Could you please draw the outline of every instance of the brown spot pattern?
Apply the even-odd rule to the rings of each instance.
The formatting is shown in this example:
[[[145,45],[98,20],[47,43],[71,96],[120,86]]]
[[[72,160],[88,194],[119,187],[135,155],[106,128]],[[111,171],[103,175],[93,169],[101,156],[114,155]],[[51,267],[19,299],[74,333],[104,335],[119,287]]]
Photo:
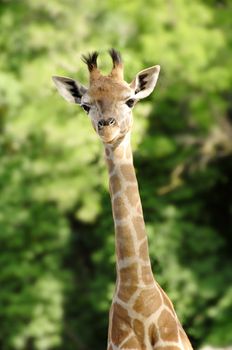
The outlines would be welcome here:
[[[147,240],[145,240],[141,245],[139,249],[139,254],[140,258],[146,261],[149,261],[149,257],[148,246]]]
[[[121,197],[116,197],[113,201],[113,212],[116,219],[120,219],[124,218],[128,215],[128,211],[126,207],[125,203]]]
[[[112,342],[115,344],[120,344],[123,340],[128,334],[130,330],[130,320],[127,311],[120,305],[116,303],[111,307],[113,308],[112,313],[112,327],[111,332]]]
[[[110,150],[107,148],[105,148],[105,152],[107,157],[109,157],[110,153]]]
[[[152,271],[150,266],[143,266],[142,269],[142,276],[144,284],[152,284],[154,281],[154,279]]]
[[[111,159],[107,159],[107,164],[109,172],[112,172],[115,166],[114,165],[113,161]]]
[[[139,280],[138,275],[138,267],[136,263],[134,263],[127,267],[123,268],[121,268],[119,274],[120,272],[120,279],[121,283],[128,286],[131,285],[138,284]]]
[[[129,286],[125,287],[127,288],[120,288],[118,294],[119,299],[125,302],[128,302],[129,300],[137,290],[137,287]]]
[[[133,238],[131,234],[130,227],[127,225],[118,225],[116,228],[116,239],[118,259],[122,259],[136,255],[135,254],[135,250],[134,245]]]
[[[116,193],[121,190],[121,186],[120,179],[117,175],[114,175],[110,177],[110,182],[111,190],[114,192],[112,193]]]
[[[136,300],[134,306],[134,310],[138,313],[142,314],[143,316],[148,317],[156,311],[158,310],[161,305],[162,301],[159,292],[154,288],[150,289],[146,289],[142,290],[139,296]]]
[[[121,168],[121,172],[126,181],[128,181],[132,182],[136,181],[136,179],[134,169],[132,164],[122,164],[120,170]]]
[[[178,329],[176,321],[171,314],[167,310],[163,310],[160,315],[158,321],[158,325],[161,338],[166,341],[173,341],[178,342]]]
[[[123,344],[123,349],[129,349],[127,350],[132,349],[130,350],[140,349],[140,345],[136,337],[134,336],[130,338]]]
[[[156,342],[157,342],[159,338],[157,330],[154,324],[151,324],[149,327],[148,332],[149,338],[152,346],[154,346]]]
[[[146,234],[145,230],[145,226],[143,218],[141,216],[137,216],[132,219],[133,225],[137,235],[137,239],[140,240],[144,238]]]
[[[145,335],[144,327],[143,323],[140,320],[136,319],[135,319],[133,323],[133,326],[135,334],[140,344],[140,345],[144,345],[144,333]]]
[[[138,187],[135,185],[131,186],[128,186],[125,191],[125,193],[127,197],[130,204],[131,205],[133,206],[137,204],[140,199],[138,192]]]

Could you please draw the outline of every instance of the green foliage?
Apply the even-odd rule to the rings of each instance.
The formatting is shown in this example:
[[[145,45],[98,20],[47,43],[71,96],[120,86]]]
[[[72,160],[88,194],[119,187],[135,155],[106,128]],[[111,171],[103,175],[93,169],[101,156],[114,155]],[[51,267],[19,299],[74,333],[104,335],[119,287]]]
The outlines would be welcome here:
[[[231,22],[232,6],[230,1],[202,0],[188,2],[181,0],[170,1],[152,0],[117,1],[67,0],[14,1],[4,0],[0,2],[1,33],[0,38],[0,285],[0,348],[4,350],[101,349],[106,347],[108,311],[115,284],[115,267],[113,226],[102,147],[83,112],[75,106],[66,104],[56,93],[50,78],[54,74],[77,77],[83,84],[87,84],[87,72],[79,57],[90,50],[101,49],[100,67],[106,73],[111,65],[109,58],[103,51],[113,46],[121,50],[125,63],[125,76],[129,82],[139,70],[154,64],[161,64],[161,75],[155,92],[150,98],[136,106],[133,140],[136,166],[150,244],[150,253],[156,277],[174,302],[178,313],[195,346],[206,344],[225,346],[232,343],[231,322],[232,307],[231,244],[232,210],[231,206],[232,170],[231,123],[232,117]]]

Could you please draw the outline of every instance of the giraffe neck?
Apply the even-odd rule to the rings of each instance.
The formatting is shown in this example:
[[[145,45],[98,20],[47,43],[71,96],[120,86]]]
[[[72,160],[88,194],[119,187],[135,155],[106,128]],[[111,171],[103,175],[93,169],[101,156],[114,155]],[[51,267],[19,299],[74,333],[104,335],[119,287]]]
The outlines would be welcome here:
[[[130,135],[129,134],[117,145],[105,145],[106,160],[109,173],[109,180],[111,200],[115,228],[116,250],[117,276],[118,285],[122,287],[135,286],[146,286],[154,283],[149,256],[147,238],[144,221],[142,208],[135,171],[133,164],[133,158],[130,141]]]

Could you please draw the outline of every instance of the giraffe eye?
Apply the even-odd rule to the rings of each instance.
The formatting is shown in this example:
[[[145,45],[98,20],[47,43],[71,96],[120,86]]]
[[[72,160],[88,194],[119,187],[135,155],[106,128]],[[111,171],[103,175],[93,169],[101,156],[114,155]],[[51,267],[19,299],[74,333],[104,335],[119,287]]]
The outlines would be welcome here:
[[[87,112],[85,113],[89,113],[90,109],[90,106],[85,104],[82,104],[81,107]]]
[[[135,100],[134,99],[130,99],[126,101],[127,106],[131,108],[134,106],[135,102]]]

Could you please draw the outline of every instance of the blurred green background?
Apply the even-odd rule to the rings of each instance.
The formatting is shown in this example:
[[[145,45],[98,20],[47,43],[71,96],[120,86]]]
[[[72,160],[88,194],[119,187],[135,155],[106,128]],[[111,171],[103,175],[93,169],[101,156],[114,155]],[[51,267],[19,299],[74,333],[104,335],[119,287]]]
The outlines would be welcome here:
[[[106,349],[108,312],[115,281],[114,232],[108,190],[107,174],[103,157],[103,148],[82,110],[76,106],[67,104],[58,94],[51,81],[52,74],[71,76],[84,84],[88,83],[87,69],[80,60],[81,54],[100,49],[99,66],[107,74],[112,64],[105,50],[114,47],[121,51],[125,64],[125,77],[130,82],[138,71],[155,64],[161,64],[161,73],[155,92],[135,108],[133,142],[135,162],[149,238],[151,259],[156,278],[174,302],[177,312],[196,349],[206,344],[221,346],[232,344],[232,120],[232,34],[232,2],[224,0],[122,0],[101,1],[87,0],[24,0],[18,1],[0,0],[0,350],[71,350]]]

